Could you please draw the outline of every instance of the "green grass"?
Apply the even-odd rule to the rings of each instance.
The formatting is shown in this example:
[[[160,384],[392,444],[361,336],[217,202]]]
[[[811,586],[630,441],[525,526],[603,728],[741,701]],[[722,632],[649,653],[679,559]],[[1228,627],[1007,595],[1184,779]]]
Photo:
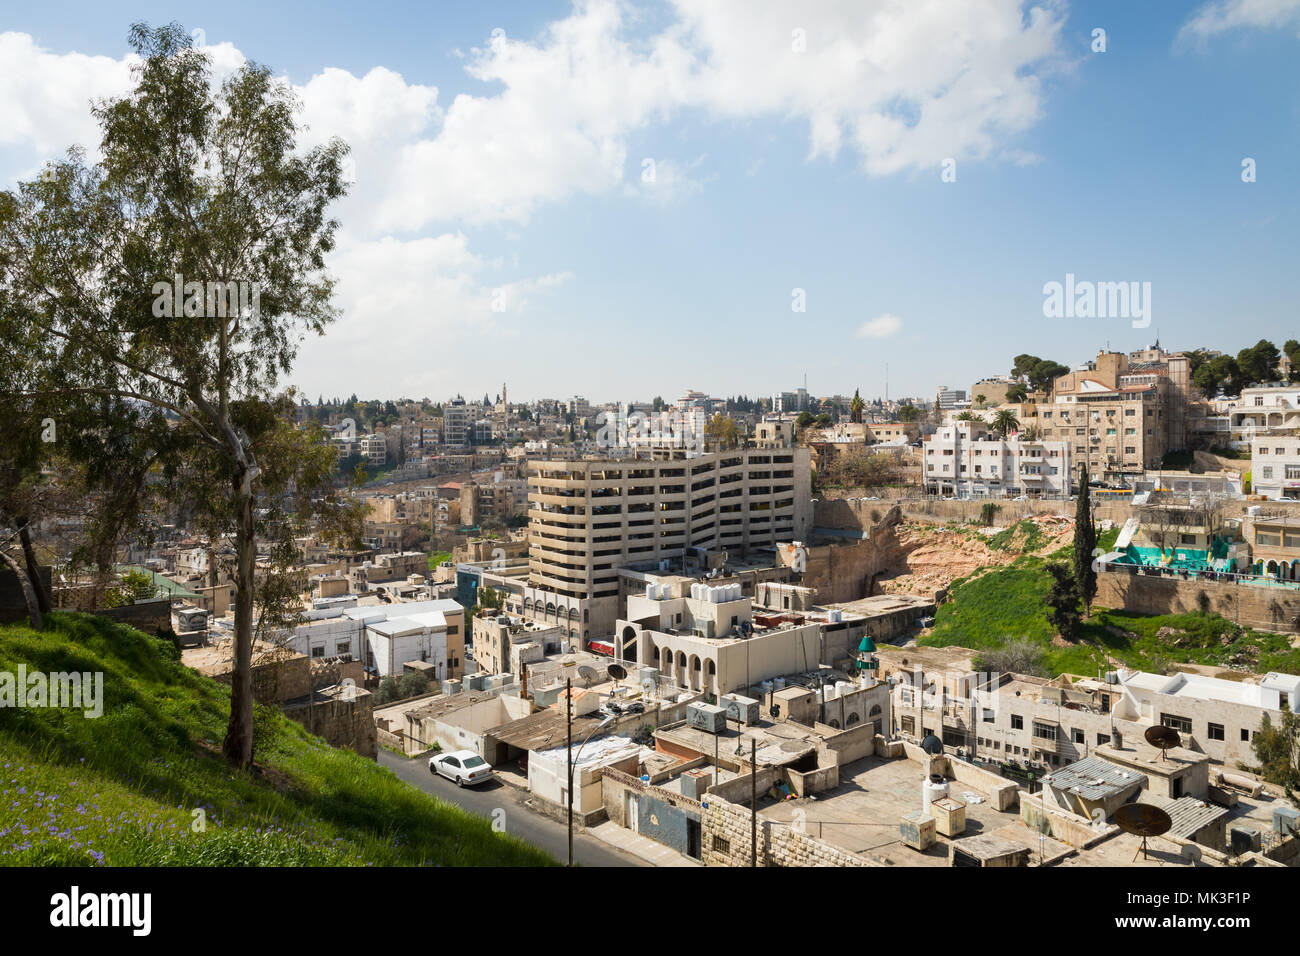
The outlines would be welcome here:
[[[428,796],[365,757],[332,748],[271,708],[258,708],[255,772],[230,772],[219,751],[229,708],[229,689],[182,666],[173,645],[101,617],[56,612],[40,633],[24,626],[0,626],[0,672],[15,672],[21,663],[31,672],[103,671],[103,716],[92,720],[79,710],[0,707],[0,865],[219,865],[238,866],[311,865],[548,865],[552,859],[514,837],[493,832],[487,820]]]
[[[434,571],[441,564],[452,559],[452,553],[448,551],[438,551],[434,552],[430,552],[428,556],[428,567],[430,571]]]
[[[1300,674],[1300,649],[1292,648],[1289,637],[1240,627],[1217,614],[1200,612],[1152,616],[1095,608],[1079,642],[1065,647],[1052,644],[1055,632],[1047,621],[1044,600],[1051,586],[1043,558],[1024,554],[1009,565],[982,570],[951,584],[948,600],[939,607],[931,633],[919,639],[920,644],[930,646],[961,646],[979,650],[996,648],[1021,638],[1044,647],[1047,668],[1053,673],[1094,674],[1107,664],[1100,648],[1133,669],[1162,672],[1181,664],[1195,664],[1260,673],[1275,671]],[[1099,536],[1098,547],[1112,550],[1119,529],[1113,529]],[[1070,544],[1052,553],[1051,560],[1070,562],[1074,548]],[[1157,636],[1162,629],[1173,629],[1162,637]]]

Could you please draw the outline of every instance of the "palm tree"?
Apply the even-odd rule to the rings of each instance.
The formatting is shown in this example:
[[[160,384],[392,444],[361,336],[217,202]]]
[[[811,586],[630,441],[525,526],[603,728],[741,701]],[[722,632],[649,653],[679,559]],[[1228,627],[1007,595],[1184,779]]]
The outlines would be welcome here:
[[[855,388],[855,394],[850,404],[850,420],[854,423],[861,423],[865,404],[861,398],[858,390]]]
[[[977,416],[969,410],[964,410],[955,416],[955,420],[962,421],[973,421],[977,419]]]
[[[1019,430],[1020,423],[1014,412],[1010,409],[1002,409],[994,417],[991,424],[992,429],[1004,438],[1011,432]]]

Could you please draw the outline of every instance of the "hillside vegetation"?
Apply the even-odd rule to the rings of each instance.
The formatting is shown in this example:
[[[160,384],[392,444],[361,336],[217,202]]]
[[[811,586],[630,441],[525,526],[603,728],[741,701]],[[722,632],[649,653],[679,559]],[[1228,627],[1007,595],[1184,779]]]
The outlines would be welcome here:
[[[1194,664],[1259,674],[1272,670],[1300,674],[1300,653],[1286,636],[1261,632],[1239,626],[1217,614],[1200,612],[1151,616],[1094,607],[1091,619],[1083,627],[1083,639],[1073,644],[1061,640],[1048,622],[1044,602],[1052,583],[1045,569],[1048,560],[1070,562],[1074,548],[1068,545],[1050,553],[1049,559],[1025,553],[1007,565],[983,569],[952,583],[947,600],[937,609],[935,626],[917,642],[929,646],[962,646],[985,652],[1023,641],[1041,648],[1041,664],[1048,677],[1064,673],[1092,675],[1117,663],[1135,669],[1162,672],[1181,665]],[[1119,532],[1113,529],[1099,536],[1099,547],[1111,549]]]
[[[24,626],[0,626],[0,672],[16,673],[20,664],[30,672],[103,672],[103,716],[91,720],[80,710],[0,707],[0,865],[226,865],[230,866],[321,865],[549,865],[555,861],[520,840],[491,830],[489,821],[437,800],[403,782],[376,762],[329,746],[271,708],[258,708],[255,773],[230,772],[219,750],[229,708],[229,689],[182,666],[172,644],[91,614],[54,613],[41,633]]]

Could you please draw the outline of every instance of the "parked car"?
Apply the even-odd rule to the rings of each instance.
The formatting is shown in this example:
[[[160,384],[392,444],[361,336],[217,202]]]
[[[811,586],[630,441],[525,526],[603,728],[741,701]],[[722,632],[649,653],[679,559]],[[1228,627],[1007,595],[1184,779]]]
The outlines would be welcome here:
[[[494,774],[491,766],[473,751],[463,750],[432,757],[429,761],[429,770],[455,782],[459,787],[481,784],[493,778]]]

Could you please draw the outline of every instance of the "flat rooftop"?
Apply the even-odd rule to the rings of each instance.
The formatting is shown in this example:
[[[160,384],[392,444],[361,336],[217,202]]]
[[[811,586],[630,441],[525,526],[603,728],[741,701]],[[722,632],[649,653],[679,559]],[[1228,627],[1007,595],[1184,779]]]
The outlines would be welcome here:
[[[760,802],[760,815],[777,823],[791,824],[801,810],[807,835],[861,856],[878,865],[919,866],[949,866],[949,838],[939,835],[935,844],[922,854],[901,842],[899,826],[903,816],[921,809],[921,790],[925,769],[912,759],[888,759],[872,756],[841,766],[839,786],[816,794],[815,799]],[[963,837],[997,832],[1000,837],[1029,847],[1037,858],[1040,837],[1021,826],[1017,812],[996,811],[985,793],[972,786],[949,780],[950,797],[965,804],[967,827]]]

